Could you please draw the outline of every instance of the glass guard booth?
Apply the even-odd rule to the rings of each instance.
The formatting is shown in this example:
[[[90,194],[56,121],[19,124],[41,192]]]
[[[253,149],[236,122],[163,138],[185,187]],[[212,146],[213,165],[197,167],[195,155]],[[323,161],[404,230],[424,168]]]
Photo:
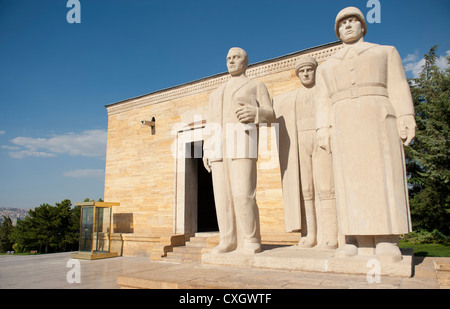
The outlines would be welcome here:
[[[74,206],[81,206],[80,221],[79,252],[71,254],[72,258],[87,259],[96,259],[114,257],[118,256],[118,252],[110,252],[110,244],[112,212],[112,206],[119,206],[119,203],[93,202],[85,202],[81,203],[74,203]]]

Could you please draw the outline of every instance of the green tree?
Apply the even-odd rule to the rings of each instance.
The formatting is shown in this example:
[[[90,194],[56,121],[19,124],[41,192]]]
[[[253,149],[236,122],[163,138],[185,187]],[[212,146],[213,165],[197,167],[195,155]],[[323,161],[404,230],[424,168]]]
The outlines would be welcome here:
[[[71,201],[66,199],[60,203],[56,203],[56,206],[52,206],[46,203],[41,205],[33,210],[29,210],[29,215],[23,221],[19,221],[14,231],[12,238],[16,244],[14,247],[23,252],[31,250],[37,250],[43,253],[69,251],[76,249],[78,245],[79,215],[79,210],[72,208]]]
[[[83,202],[93,202],[96,200],[92,200],[89,198],[85,198]],[[100,199],[99,197],[98,202],[104,202],[104,201],[101,197]]]
[[[11,239],[11,236],[13,232],[14,228],[14,227],[10,218],[10,217],[3,216],[3,221],[0,227],[0,252],[4,253],[4,252],[13,250],[12,249],[13,243]]]
[[[57,251],[72,251],[76,245],[78,245],[79,216],[79,210],[75,209],[79,207],[72,208],[71,200],[66,199],[60,203],[56,203],[55,212],[56,213],[54,221],[55,229],[55,238],[53,244]]]
[[[449,198],[450,174],[449,170],[450,156],[449,134],[450,114],[450,70],[442,71],[436,65],[437,58],[436,54],[437,46],[433,46],[425,57],[425,64],[419,77],[410,79],[410,85],[415,107],[415,116],[417,125],[416,136],[411,146],[405,148],[406,163],[410,189],[410,201],[413,229],[423,229],[429,231],[436,229],[445,234],[450,234],[450,213]],[[450,64],[450,56],[446,59]]]
[[[54,232],[54,213],[53,206],[46,203],[29,211],[29,216],[17,224],[14,235],[14,239],[21,251],[37,250],[40,252],[46,253],[50,252],[52,242],[55,237]]]
[[[70,212],[70,216],[68,222],[68,228],[66,233],[65,236],[64,242],[65,246],[64,251],[74,251],[78,250],[79,242],[80,221],[81,207],[72,207]]]

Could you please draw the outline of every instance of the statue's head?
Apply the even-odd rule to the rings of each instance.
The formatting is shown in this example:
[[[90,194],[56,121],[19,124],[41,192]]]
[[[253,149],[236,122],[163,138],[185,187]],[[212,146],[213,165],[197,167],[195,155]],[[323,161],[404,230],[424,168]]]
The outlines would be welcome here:
[[[361,38],[365,36],[367,32],[367,25],[363,14],[358,8],[354,7],[347,7],[340,11],[337,16],[335,22],[335,32],[339,40],[345,43],[352,43],[357,41]]]
[[[246,52],[242,48],[236,47],[232,47],[229,51],[226,58],[227,62],[228,72],[233,76],[240,75],[245,72],[248,66],[248,57]]]
[[[315,85],[315,75],[316,69],[318,65],[316,60],[313,57],[309,56],[305,56],[300,58],[296,61],[295,68],[296,75],[298,76],[303,86],[307,87],[311,87]]]

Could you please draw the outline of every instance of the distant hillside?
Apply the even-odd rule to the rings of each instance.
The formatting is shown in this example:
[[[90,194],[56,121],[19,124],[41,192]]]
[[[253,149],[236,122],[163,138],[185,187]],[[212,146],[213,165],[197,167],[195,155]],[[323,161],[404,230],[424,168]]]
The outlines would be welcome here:
[[[3,220],[3,216],[11,218],[14,226],[17,222],[17,220],[24,220],[25,218],[28,214],[29,209],[14,208],[4,207],[0,207],[0,224],[2,224]]]

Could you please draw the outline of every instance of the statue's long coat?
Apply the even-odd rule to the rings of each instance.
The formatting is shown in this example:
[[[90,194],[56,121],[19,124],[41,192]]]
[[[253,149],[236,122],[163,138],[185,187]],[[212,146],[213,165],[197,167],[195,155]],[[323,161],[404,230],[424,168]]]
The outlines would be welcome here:
[[[317,79],[316,128],[331,127],[331,146],[335,179],[336,199],[340,232],[345,235],[366,235],[403,234],[411,231],[411,226],[403,146],[398,130],[397,119],[401,116],[414,114],[413,102],[400,57],[396,49],[390,46],[383,46],[360,41],[351,47],[346,46],[319,66]]]
[[[285,228],[287,232],[297,231],[302,229],[302,213],[300,173],[298,143],[298,136],[296,122],[296,104],[300,89],[298,89],[277,96],[273,98],[273,106],[278,127],[278,147],[283,196],[283,200],[285,212]]]

